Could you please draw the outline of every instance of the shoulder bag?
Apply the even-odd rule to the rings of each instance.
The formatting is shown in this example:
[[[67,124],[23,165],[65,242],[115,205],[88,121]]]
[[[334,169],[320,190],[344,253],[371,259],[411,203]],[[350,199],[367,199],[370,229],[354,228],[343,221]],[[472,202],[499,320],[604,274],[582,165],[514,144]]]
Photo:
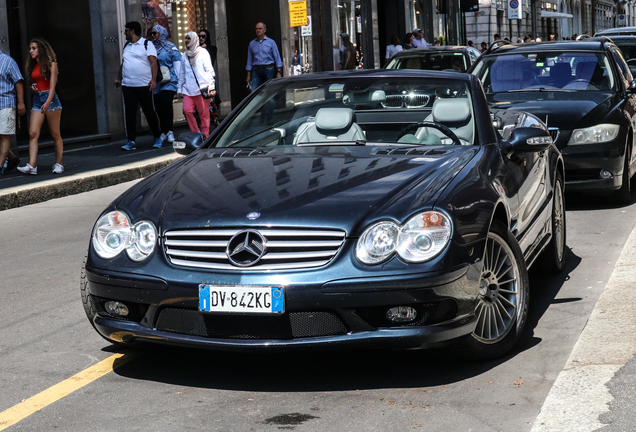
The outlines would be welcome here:
[[[198,87],[199,87],[201,94],[204,99],[210,99],[214,97],[214,96],[209,90],[207,87],[205,89],[201,89],[199,84],[198,81],[196,72],[192,66],[192,65],[189,60],[189,59],[186,58],[186,60],[190,65]]]

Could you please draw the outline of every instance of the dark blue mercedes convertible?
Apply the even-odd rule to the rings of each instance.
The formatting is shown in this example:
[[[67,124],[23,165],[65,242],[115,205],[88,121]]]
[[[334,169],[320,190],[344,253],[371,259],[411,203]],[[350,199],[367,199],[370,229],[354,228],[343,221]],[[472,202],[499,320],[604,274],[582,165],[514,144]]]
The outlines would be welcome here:
[[[520,336],[528,315],[529,296],[528,269],[532,264],[552,273],[564,269],[566,236],[563,161],[544,124],[530,113],[489,110],[479,79],[468,74],[400,70],[371,70],[314,74],[269,81],[243,101],[207,139],[197,134],[183,134],[173,145],[179,153],[190,155],[136,184],[107,207],[94,226],[81,279],[81,293],[87,317],[98,332],[112,343],[131,345],[154,343],[231,350],[344,347],[424,348],[450,343],[458,352],[474,358],[494,358],[509,351]]]

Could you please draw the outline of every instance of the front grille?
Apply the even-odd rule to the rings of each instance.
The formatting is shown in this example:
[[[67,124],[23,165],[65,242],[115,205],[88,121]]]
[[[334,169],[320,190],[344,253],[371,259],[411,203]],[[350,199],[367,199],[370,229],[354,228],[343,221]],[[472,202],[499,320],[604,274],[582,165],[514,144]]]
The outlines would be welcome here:
[[[428,105],[430,101],[430,96],[421,94],[409,94],[405,95],[387,95],[384,102],[380,104],[385,108],[422,108]]]
[[[236,339],[285,339],[341,335],[347,333],[347,328],[337,316],[328,312],[294,312],[283,315],[262,316],[244,315],[216,315],[206,314],[193,310],[173,308],[165,308],[160,312],[156,325],[157,330],[196,336],[206,337]]]
[[[548,130],[552,139],[554,143],[556,143],[559,136],[560,132],[559,128],[553,127],[549,127]]]
[[[420,108],[424,107],[429,103],[430,97],[427,95],[421,95],[415,94],[413,95],[405,95],[404,100],[405,106],[409,108]]]
[[[252,266],[242,267],[235,266],[229,261],[226,251],[229,242],[235,234],[239,233],[242,229],[214,229],[180,230],[166,231],[165,236],[165,251],[171,263],[180,266],[220,270],[262,271],[318,267],[327,264],[336,254],[344,242],[345,235],[344,231],[328,230],[284,229],[269,229],[257,230],[264,238],[264,252],[261,259]]]

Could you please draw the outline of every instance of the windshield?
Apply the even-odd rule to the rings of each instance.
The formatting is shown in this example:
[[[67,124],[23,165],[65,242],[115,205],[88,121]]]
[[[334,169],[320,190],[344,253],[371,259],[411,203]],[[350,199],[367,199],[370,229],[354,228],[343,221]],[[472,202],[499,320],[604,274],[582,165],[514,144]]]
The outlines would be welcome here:
[[[511,54],[485,57],[477,66],[473,72],[481,81],[486,93],[495,93],[517,91],[525,92],[538,91],[568,91],[573,92],[582,91],[609,91],[614,89],[615,84],[608,60],[604,53],[586,52],[541,52],[537,53]]]
[[[407,69],[434,70],[458,72],[466,72],[469,66],[466,64],[466,60],[462,52],[425,52],[395,57],[387,64],[386,69]]]
[[[402,77],[381,78],[347,74],[340,78],[273,80],[260,88],[255,96],[232,121],[223,133],[210,144],[215,147],[255,147],[289,145],[301,146],[312,145],[369,145],[375,143],[388,143],[441,145],[448,144],[474,144],[474,110],[467,82],[444,78]],[[420,127],[416,124],[423,121],[438,122],[442,127]],[[443,127],[449,128],[458,138],[454,141],[452,135],[444,132]]]

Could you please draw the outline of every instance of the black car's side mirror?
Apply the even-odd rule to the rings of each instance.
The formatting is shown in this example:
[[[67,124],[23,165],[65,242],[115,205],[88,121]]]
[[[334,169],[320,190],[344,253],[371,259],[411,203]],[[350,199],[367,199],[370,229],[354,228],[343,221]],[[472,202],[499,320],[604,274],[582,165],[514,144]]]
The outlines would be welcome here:
[[[510,153],[533,152],[546,150],[554,143],[548,131],[540,128],[532,127],[521,127],[513,130],[508,140],[509,147],[506,150]]]
[[[635,80],[631,82],[627,90],[630,93],[636,93],[636,80]]]
[[[205,139],[205,135],[200,133],[187,132],[179,135],[177,139],[173,143],[173,149],[178,153],[182,155],[187,155],[191,153],[200,147],[203,143]]]

